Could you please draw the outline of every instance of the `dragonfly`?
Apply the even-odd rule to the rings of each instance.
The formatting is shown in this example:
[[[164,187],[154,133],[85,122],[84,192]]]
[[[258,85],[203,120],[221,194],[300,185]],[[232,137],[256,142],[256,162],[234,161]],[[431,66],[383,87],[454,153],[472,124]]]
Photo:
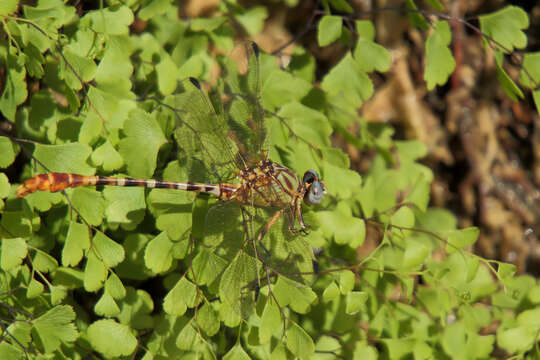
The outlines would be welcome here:
[[[216,203],[208,210],[204,227],[210,234],[227,230],[227,223],[240,219],[240,228],[247,246],[231,254],[231,276],[221,281],[234,289],[231,299],[244,297],[241,293],[247,284],[259,278],[257,266],[261,264],[281,269],[292,264],[295,252],[306,262],[311,262],[306,250],[312,255],[311,247],[302,245],[294,247],[290,241],[300,233],[307,234],[308,225],[303,221],[302,204],[311,205],[319,204],[328,190],[316,170],[307,170],[301,178],[289,168],[269,159],[270,148],[264,110],[261,101],[260,51],[256,43],[249,42],[238,46],[239,62],[230,58],[224,59],[225,81],[216,87],[221,89],[211,97],[194,77],[180,82],[180,91],[163,101],[163,111],[174,116],[177,128],[174,133],[180,152],[179,158],[186,169],[189,181],[182,182],[152,179],[122,178],[51,172],[34,176],[19,186],[16,192],[19,197],[24,197],[37,191],[57,192],[69,188],[98,185],[171,189],[207,194],[216,199]],[[281,262],[272,261],[272,246],[278,243],[286,247],[286,255]],[[265,247],[262,242],[270,232],[272,236]],[[272,231],[284,216],[281,228]]]

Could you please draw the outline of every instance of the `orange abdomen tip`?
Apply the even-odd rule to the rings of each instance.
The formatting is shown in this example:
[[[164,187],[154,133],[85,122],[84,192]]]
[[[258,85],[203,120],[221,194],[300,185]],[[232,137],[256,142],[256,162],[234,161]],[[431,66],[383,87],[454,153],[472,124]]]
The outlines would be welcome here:
[[[48,191],[55,192],[60,191],[72,185],[72,177],[70,174],[58,173],[50,173],[46,174],[40,174],[33,177],[27,180],[17,188],[16,195],[21,198],[26,196],[37,191]]]

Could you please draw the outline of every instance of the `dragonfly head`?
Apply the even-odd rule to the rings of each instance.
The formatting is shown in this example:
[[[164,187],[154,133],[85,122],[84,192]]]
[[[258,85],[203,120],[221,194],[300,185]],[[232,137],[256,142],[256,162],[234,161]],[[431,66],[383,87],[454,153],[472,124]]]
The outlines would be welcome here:
[[[305,172],[302,180],[304,185],[306,189],[304,196],[304,201],[307,205],[311,205],[318,204],[322,201],[323,196],[327,193],[326,187],[322,180],[319,177],[318,173],[314,170],[309,170]]]

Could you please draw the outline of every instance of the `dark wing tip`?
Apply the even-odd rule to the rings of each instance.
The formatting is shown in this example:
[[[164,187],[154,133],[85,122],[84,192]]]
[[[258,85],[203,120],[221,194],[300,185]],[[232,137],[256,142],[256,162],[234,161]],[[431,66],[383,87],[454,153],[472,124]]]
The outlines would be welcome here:
[[[259,56],[259,51],[260,53],[258,45],[255,42],[251,42],[251,46],[256,57],[258,58]]]
[[[201,86],[197,79],[193,78],[194,77],[189,77],[189,81],[196,87],[200,90],[201,88]]]

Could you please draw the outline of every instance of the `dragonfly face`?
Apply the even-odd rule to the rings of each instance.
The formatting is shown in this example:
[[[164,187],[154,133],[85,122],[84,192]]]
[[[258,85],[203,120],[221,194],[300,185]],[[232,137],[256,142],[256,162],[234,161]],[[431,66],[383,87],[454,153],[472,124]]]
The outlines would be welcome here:
[[[304,201],[307,205],[311,205],[318,204],[322,201],[323,196],[326,194],[327,190],[325,185],[319,177],[318,173],[314,170],[309,170],[304,173],[303,179],[303,183],[307,190],[304,196]]]

